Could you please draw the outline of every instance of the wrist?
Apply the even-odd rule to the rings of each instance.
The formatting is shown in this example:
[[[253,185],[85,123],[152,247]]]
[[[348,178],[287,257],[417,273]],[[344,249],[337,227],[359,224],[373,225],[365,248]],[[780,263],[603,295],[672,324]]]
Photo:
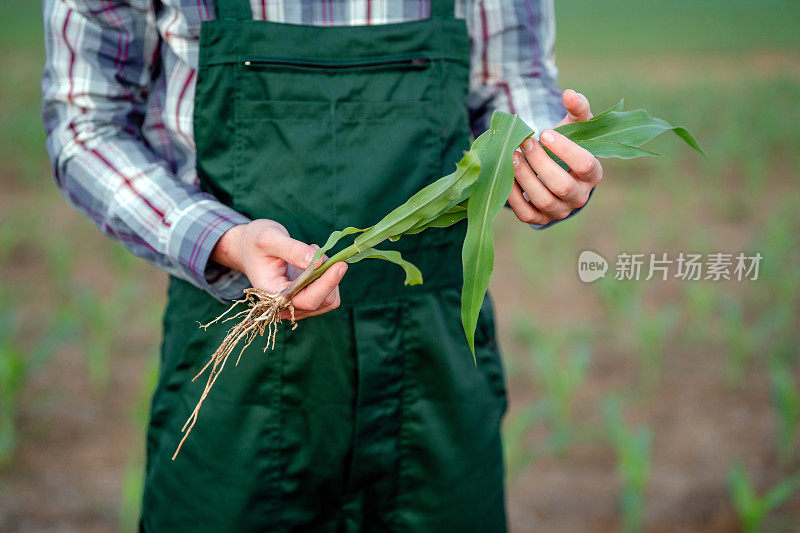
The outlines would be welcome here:
[[[241,255],[241,247],[240,245],[246,224],[241,224],[232,227],[222,235],[211,252],[210,259],[222,265],[243,273],[243,263]]]

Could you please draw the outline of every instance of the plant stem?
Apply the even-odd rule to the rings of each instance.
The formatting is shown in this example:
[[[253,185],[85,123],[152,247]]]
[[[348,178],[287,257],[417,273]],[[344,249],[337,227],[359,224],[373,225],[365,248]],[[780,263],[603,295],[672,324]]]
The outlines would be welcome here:
[[[334,264],[341,261],[345,261],[361,251],[357,245],[353,244],[335,254],[316,269],[312,264],[304,271],[285,289],[279,295],[290,301],[297,293],[317,279],[329,268]]]

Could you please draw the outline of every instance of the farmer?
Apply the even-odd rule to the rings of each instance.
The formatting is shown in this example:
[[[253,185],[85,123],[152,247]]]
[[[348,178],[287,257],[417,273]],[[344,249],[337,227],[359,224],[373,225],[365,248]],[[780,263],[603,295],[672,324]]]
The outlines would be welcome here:
[[[591,118],[587,99],[572,91],[558,92],[553,61],[554,10],[550,0],[423,0],[214,0],[43,0],[47,58],[43,81],[43,114],[56,181],[67,199],[107,234],[170,275],[159,382],[152,403],[141,526],[142,531],[504,531],[505,523],[500,423],[508,403],[490,303],[487,299],[478,325],[475,366],[460,325],[461,249],[465,224],[402,239],[393,245],[424,272],[425,285],[404,288],[400,268],[380,261],[335,266],[292,299],[301,325],[281,330],[274,350],[263,354],[253,344],[234,370],[223,373],[202,409],[195,429],[175,460],[171,461],[184,423],[205,384],[190,381],[224,336],[226,327],[197,328],[218,315],[250,285],[274,292],[284,288],[333,229],[371,225],[423,186],[452,171],[474,135],[487,129],[493,109],[516,112],[541,134],[541,142],[574,170],[566,173],[547,156],[539,142],[527,140],[515,160],[516,183],[507,203],[521,221],[544,227],[580,209],[601,177],[601,166],[591,154],[546,127]]]

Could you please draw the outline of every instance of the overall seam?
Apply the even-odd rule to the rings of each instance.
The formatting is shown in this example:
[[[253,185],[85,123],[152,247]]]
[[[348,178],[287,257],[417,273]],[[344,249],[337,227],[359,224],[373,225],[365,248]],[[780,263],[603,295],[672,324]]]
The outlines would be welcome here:
[[[334,162],[331,169],[333,190],[332,195],[333,199],[332,204],[332,219],[338,228],[341,225],[338,217],[339,192],[338,173],[338,164],[335,156],[338,152],[337,145],[337,129],[338,131],[335,107],[335,102],[330,102],[330,113],[331,135],[333,147],[332,156],[331,160]]]
[[[402,391],[400,397],[400,424],[398,438],[399,449],[398,454],[398,471],[397,489],[389,523],[394,527],[395,531],[404,531],[400,518],[400,512],[403,506],[403,500],[408,490],[408,452],[411,436],[408,427],[408,409],[414,398],[414,391],[413,380],[409,378],[413,363],[411,359],[414,352],[414,343],[412,338],[406,334],[410,331],[410,319],[408,311],[409,299],[404,299],[399,308],[400,315],[399,320],[401,327],[401,340],[403,348],[403,372]]]
[[[270,449],[270,459],[273,473],[275,492],[273,499],[275,519],[275,524],[280,524],[283,518],[281,514],[283,495],[283,488],[285,480],[285,461],[283,461],[282,444],[284,440],[284,429],[282,403],[282,390],[286,352],[284,339],[281,337],[276,341],[279,359],[276,366],[276,375],[273,381],[273,410],[276,414],[275,427],[273,433],[272,445]]]
[[[239,113],[238,109],[242,101],[240,68],[240,64],[234,64],[231,68],[233,69],[234,85],[233,125],[234,129],[234,171],[233,188],[235,193],[232,197],[240,197],[242,192],[241,188],[240,163],[240,158],[243,151],[241,144],[243,142],[241,132],[238,125],[239,121]]]
[[[398,519],[398,503],[401,487],[401,473],[404,463],[404,442],[403,435],[405,426],[404,422],[405,412],[405,391],[408,386],[409,381],[407,373],[408,351],[406,348],[406,336],[407,328],[405,322],[407,300],[403,300],[397,307],[397,321],[400,325],[399,330],[399,343],[402,360],[399,379],[400,380],[399,403],[397,415],[398,424],[396,437],[397,441],[397,452],[396,467],[397,477],[394,492],[391,497],[392,499],[388,512],[387,523],[397,525]]]

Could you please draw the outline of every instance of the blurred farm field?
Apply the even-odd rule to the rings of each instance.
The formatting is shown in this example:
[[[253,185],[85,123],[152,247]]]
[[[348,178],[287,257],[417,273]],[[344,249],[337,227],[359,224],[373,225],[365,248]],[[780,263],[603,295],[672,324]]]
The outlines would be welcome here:
[[[800,435],[800,322],[800,129],[800,5],[793,1],[695,1],[653,2],[576,0],[557,3],[561,84],[584,92],[599,112],[624,96],[628,110],[638,107],[692,129],[709,155],[704,161],[666,134],[651,146],[665,158],[605,163],[606,178],[583,214],[539,233],[516,223],[508,212],[498,220],[498,252],[493,291],[508,374],[511,408],[505,424],[509,482],[509,516],[513,531],[794,531],[800,529]],[[148,396],[155,377],[165,277],[103,237],[60,198],[51,179],[43,149],[38,90],[42,53],[38,3],[7,0],[0,9],[0,284],[0,530],[130,531],[135,527]],[[757,281],[616,281],[612,275],[588,285],[577,280],[577,257],[581,250],[593,250],[613,263],[618,253],[743,252],[764,256]]]

